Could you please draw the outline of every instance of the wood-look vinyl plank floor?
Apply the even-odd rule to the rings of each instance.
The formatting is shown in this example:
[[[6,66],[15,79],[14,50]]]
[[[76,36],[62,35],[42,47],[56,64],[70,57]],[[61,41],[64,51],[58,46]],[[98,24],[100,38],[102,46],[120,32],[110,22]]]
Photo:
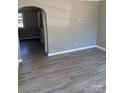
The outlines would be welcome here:
[[[33,59],[27,60],[22,63],[20,63],[19,68],[19,76],[18,83],[19,93],[105,93],[106,91],[106,55],[105,51],[103,51],[97,48],[91,48],[93,49],[82,50],[84,51],[79,51],[71,53],[64,54],[51,57],[44,56]]]
[[[45,55],[44,49],[44,45],[45,44],[41,43],[40,39],[29,39],[25,40],[20,40],[20,48],[21,52],[20,50],[23,61],[24,60],[28,60],[37,58]]]

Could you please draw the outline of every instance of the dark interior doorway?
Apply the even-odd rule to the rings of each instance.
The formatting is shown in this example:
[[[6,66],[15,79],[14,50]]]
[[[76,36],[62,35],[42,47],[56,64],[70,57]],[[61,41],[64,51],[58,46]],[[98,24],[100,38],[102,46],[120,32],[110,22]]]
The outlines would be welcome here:
[[[47,54],[46,47],[47,49],[46,45],[45,36],[46,38],[44,21],[45,20],[47,19],[43,19],[46,17],[43,17],[44,15],[45,14],[43,10],[37,7],[29,6],[28,7],[24,7],[20,9],[19,8],[18,15],[18,34],[19,38],[20,46],[21,55],[23,60],[31,59],[35,57],[35,58],[43,56]]]

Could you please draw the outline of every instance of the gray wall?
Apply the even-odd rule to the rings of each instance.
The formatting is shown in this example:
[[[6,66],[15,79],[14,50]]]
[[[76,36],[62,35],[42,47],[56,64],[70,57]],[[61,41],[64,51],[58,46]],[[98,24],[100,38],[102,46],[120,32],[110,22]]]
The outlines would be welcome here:
[[[43,44],[45,42],[44,37],[44,32],[43,25],[43,21],[42,17],[43,15],[43,11],[38,11],[37,13],[38,23],[38,27],[40,30],[40,39]]]
[[[38,23],[37,12],[31,11],[26,11],[22,12],[23,14],[24,24],[24,28],[19,29],[19,37],[20,39],[33,38],[40,38],[40,29],[38,27]]]
[[[106,1],[104,0],[105,1],[101,1],[99,4],[99,10],[98,14],[99,12],[98,16],[99,14],[98,21],[98,26],[97,39],[97,45],[102,46],[100,47],[106,48]]]
[[[97,24],[98,6],[98,2],[86,2],[70,0],[32,0],[27,0],[25,3],[25,0],[19,0],[19,8],[20,8],[24,6],[36,6],[41,8],[45,10],[47,15],[48,39],[49,53],[52,53],[72,49],[89,46],[91,45],[95,45],[96,43]],[[83,22],[81,23],[80,24],[78,20],[81,18],[83,19]],[[76,46],[75,44],[76,41]]]
[[[27,11],[25,12],[23,12],[24,23],[25,29],[38,27],[37,14],[37,12]]]
[[[22,59],[20,51],[20,44],[18,42],[18,59],[21,60]]]

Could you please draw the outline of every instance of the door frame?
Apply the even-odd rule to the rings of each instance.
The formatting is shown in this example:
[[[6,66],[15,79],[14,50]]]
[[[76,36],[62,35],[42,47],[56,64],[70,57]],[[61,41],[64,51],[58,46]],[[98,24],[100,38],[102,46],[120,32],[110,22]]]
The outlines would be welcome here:
[[[43,25],[43,31],[44,31],[44,48],[45,48],[45,53],[47,54],[47,57],[49,52],[49,47],[48,47],[48,29],[47,29],[47,15],[44,9],[41,8],[36,6],[25,6],[18,9],[18,11],[21,10],[22,8],[33,7],[33,8],[36,8],[39,9],[40,12],[42,16],[41,16],[43,20],[41,21]],[[18,40],[19,43],[19,46],[20,46],[20,41]],[[20,49],[17,50],[20,51]],[[19,38],[19,36],[18,37]],[[22,55],[20,54],[20,55]],[[20,52],[21,53],[21,52]],[[22,58],[22,57],[21,58]]]

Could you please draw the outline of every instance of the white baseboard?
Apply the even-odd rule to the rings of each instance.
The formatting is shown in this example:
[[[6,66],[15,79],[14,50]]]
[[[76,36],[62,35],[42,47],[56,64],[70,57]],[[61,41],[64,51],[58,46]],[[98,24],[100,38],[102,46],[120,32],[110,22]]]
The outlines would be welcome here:
[[[19,63],[23,61],[22,59],[17,60],[19,61]]]
[[[96,47],[104,51],[106,51],[106,48],[104,48],[100,46],[96,45]]]
[[[40,39],[40,37],[27,37],[25,38],[20,38],[20,40],[24,40],[33,39]]]
[[[53,56],[66,53],[78,51],[88,49],[97,47],[95,46],[97,45],[93,45],[91,46],[84,47],[73,49],[68,50],[57,52],[53,53],[49,53],[48,56]]]

